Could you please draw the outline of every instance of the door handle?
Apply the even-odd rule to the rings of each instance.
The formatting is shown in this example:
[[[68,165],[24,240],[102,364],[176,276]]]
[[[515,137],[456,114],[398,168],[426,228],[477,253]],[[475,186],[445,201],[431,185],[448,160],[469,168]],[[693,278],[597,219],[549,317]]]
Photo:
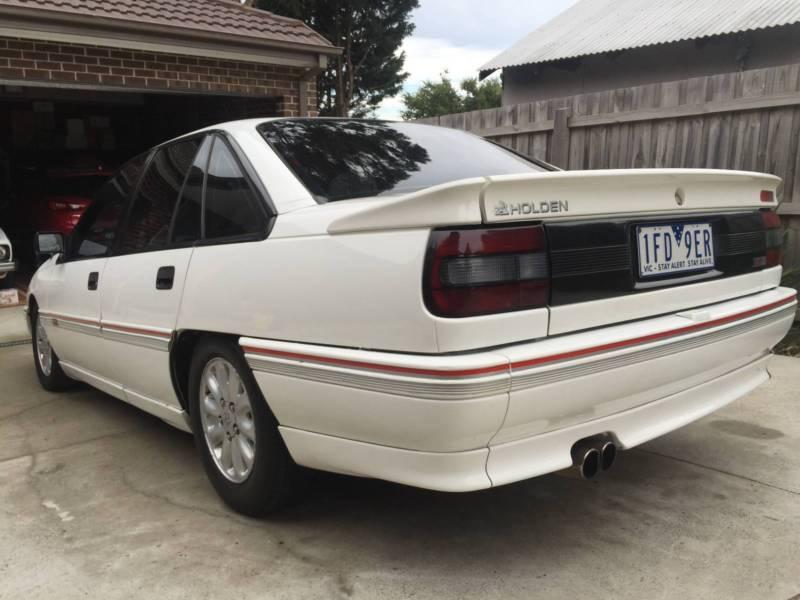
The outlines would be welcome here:
[[[164,267],[160,267],[157,272],[156,283],[156,290],[169,290],[173,287],[175,272],[175,267],[171,266],[166,266]]]
[[[94,291],[98,289],[99,272],[90,272],[88,278],[88,285],[87,283],[88,290]]]

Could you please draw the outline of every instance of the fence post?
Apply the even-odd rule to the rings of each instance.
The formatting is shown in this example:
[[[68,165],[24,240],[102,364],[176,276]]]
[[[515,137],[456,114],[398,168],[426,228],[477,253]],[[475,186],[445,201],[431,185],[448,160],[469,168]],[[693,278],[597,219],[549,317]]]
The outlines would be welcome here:
[[[569,165],[570,135],[568,119],[569,119],[571,110],[570,108],[561,108],[554,111],[554,126],[551,144],[551,157],[550,162],[554,165],[563,169],[567,169]]]

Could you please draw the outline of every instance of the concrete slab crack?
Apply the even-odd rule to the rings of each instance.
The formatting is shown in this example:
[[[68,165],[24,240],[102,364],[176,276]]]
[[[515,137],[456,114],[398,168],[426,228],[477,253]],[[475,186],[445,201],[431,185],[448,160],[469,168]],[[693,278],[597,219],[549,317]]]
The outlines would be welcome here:
[[[767,487],[780,491],[794,495],[800,495],[800,491],[789,489],[742,475],[714,467],[698,463],[690,460],[677,457],[639,448],[633,448],[634,451],[684,463],[697,467],[714,471],[721,474],[733,477]]]

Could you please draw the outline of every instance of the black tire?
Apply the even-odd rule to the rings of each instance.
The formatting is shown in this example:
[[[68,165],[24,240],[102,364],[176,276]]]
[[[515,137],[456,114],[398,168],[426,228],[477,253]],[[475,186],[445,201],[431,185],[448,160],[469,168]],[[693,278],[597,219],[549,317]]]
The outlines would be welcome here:
[[[206,473],[216,491],[226,504],[238,513],[253,517],[264,516],[285,506],[292,500],[299,483],[300,469],[291,458],[277,428],[278,423],[268,406],[238,345],[224,339],[209,337],[200,341],[194,351],[189,374],[189,408],[195,444],[201,456]],[[249,475],[240,483],[236,483],[225,477],[216,463],[206,439],[200,413],[200,391],[203,372],[207,364],[215,358],[222,358],[235,368],[250,399],[255,430],[255,456]]]
[[[66,391],[76,386],[77,382],[66,375],[60,366],[60,362],[55,350],[51,348],[51,368],[49,374],[45,373],[42,367],[39,357],[39,352],[37,330],[39,316],[35,307],[32,307],[31,325],[32,333],[32,345],[35,369],[41,386],[46,390],[52,392],[59,392]]]
[[[0,290],[9,289],[14,288],[14,273],[7,273],[0,281]]]

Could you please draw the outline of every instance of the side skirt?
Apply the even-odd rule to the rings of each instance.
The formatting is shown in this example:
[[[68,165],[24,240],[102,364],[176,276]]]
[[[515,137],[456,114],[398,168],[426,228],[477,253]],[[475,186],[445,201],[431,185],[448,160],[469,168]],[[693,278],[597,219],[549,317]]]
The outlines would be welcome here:
[[[191,433],[190,421],[186,411],[134,392],[115,382],[111,381],[82,368],[62,360],[60,364],[65,373],[72,378],[82,381],[116,398],[124,401],[141,410],[150,414],[187,433]]]

